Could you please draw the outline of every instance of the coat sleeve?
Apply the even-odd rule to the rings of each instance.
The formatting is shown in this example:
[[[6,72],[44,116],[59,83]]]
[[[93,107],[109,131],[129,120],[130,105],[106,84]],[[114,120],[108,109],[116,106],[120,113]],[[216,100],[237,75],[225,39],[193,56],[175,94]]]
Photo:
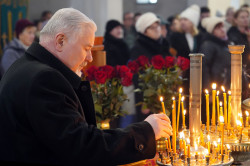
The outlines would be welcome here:
[[[76,100],[74,102],[74,93],[72,93],[71,85],[68,83],[60,73],[49,71],[39,73],[32,82],[27,97],[27,116],[29,121],[36,136],[42,144],[55,154],[59,161],[67,165],[113,165],[129,163],[148,158],[153,158],[156,152],[155,137],[153,130],[150,124],[145,121],[131,125],[125,129],[105,130],[98,130],[95,126],[87,124],[85,120],[80,120],[82,117],[77,110],[78,105]]]

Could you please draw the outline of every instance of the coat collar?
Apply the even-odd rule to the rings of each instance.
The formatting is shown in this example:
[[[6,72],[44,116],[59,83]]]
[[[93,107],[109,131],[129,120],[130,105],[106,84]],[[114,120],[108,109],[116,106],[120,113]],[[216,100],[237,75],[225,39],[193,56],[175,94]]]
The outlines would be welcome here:
[[[32,44],[27,51],[28,54],[37,59],[41,62],[48,65],[53,68],[57,70],[64,75],[65,78],[70,82],[74,89],[78,89],[78,86],[79,88],[81,82],[81,78],[71,70],[64,64],[51,53],[39,44],[40,43],[33,42]]]

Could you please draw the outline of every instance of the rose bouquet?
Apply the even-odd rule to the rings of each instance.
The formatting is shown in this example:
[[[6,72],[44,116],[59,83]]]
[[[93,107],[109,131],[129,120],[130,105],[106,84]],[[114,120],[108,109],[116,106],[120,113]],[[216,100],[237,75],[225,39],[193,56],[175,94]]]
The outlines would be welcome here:
[[[106,66],[98,67],[93,66],[88,69],[87,71],[87,75],[86,79],[90,81],[91,83],[91,88],[93,99],[95,106],[97,121],[99,123],[105,120],[111,120],[126,113],[125,111],[121,110],[121,107],[124,101],[127,100],[127,96],[123,91],[123,86],[129,86],[133,83],[132,82],[133,75],[130,69],[126,66],[118,66],[114,67],[107,65]]]
[[[128,66],[134,74],[138,73],[138,87],[136,90],[137,93],[141,93],[143,97],[142,101],[136,104],[138,105],[142,105],[143,109],[149,109],[155,113],[159,113],[161,110],[161,105],[159,99],[160,96],[163,96],[164,98],[165,107],[170,111],[172,106],[172,100],[171,102],[172,96],[176,95],[177,88],[181,85],[183,80],[181,76],[182,71],[189,69],[189,59],[179,56],[176,60],[174,57],[168,56],[164,58],[160,55],[154,55],[150,61],[146,56],[142,55],[135,60],[128,63]]]

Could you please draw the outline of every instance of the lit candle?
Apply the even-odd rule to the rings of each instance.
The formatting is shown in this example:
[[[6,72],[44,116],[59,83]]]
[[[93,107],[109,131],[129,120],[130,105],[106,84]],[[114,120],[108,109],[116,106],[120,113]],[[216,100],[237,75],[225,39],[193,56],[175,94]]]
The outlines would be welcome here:
[[[223,116],[220,116],[221,128],[222,131],[221,136],[221,155],[223,155],[223,151],[224,139],[224,120]]]
[[[165,107],[163,100],[163,97],[161,95],[160,99],[162,107],[163,113],[166,114]]]
[[[226,94],[224,86],[221,87],[223,92],[224,108],[224,121],[226,127],[227,125],[227,94]]]
[[[207,135],[208,143],[207,141],[208,154],[210,154],[210,137],[211,136]]]
[[[229,158],[230,157],[229,152],[230,154],[230,145],[228,144],[226,144],[227,149],[226,147],[227,150],[227,154]],[[230,161],[230,158],[229,159]]]
[[[185,112],[184,107],[184,96],[182,96],[181,101],[181,106],[182,110],[181,108],[182,112],[182,125],[184,129],[185,127],[185,115],[184,110]]]
[[[168,140],[166,138],[165,141],[166,149],[168,149]]]
[[[186,109],[184,109],[183,114],[183,128],[187,127],[185,125],[185,121]]]
[[[222,116],[223,116],[223,115],[222,102],[220,102],[220,116],[218,117]]]
[[[217,105],[216,103],[217,109],[217,119],[218,117],[217,122],[219,123],[220,112],[220,108],[218,107],[220,107],[219,102],[219,91],[218,89],[216,97],[216,101]]]
[[[218,146],[216,141],[214,141],[213,144],[214,145],[213,148],[214,146],[213,153],[215,153],[217,152],[217,146]]]
[[[247,111],[245,111],[246,117],[246,121],[245,126],[248,127],[249,125],[249,112]]]
[[[172,126],[173,130],[172,141],[173,153],[176,154],[176,104],[175,97],[172,98],[173,102],[173,106],[172,117]]]
[[[238,113],[239,118],[240,116],[240,121],[242,125],[243,123],[243,117],[241,111],[240,113]]]
[[[205,93],[206,101],[206,118],[207,116],[206,122],[207,128],[207,132],[209,132],[209,130],[210,126],[209,128],[210,123],[209,118],[210,120],[209,113],[209,93],[207,89],[205,91],[206,95]]]
[[[216,85],[214,82],[212,85],[212,90],[213,88],[212,93],[212,125],[215,126],[215,103],[216,89]]]
[[[183,138],[183,144],[184,152],[184,156],[188,155],[187,154],[186,142]]]
[[[217,150],[219,153],[220,148],[221,149],[220,145],[221,147],[221,138],[218,138],[218,146],[217,144],[218,148]]]
[[[179,90],[178,106],[178,110],[177,119],[177,134],[179,130],[179,124],[180,110],[181,96],[183,90],[181,87]]]
[[[191,158],[190,145],[190,139],[188,137],[187,142],[187,148],[188,146],[187,150],[188,148],[188,152],[187,152],[188,154],[188,158]]]
[[[171,145],[170,138],[168,138],[168,142],[169,152],[171,152]]]
[[[242,131],[243,129],[242,124],[240,120],[237,120],[236,123],[237,123],[238,129],[240,133],[239,137],[240,135],[240,144],[242,140]]]
[[[228,126],[230,129],[231,119],[231,91],[228,91]]]

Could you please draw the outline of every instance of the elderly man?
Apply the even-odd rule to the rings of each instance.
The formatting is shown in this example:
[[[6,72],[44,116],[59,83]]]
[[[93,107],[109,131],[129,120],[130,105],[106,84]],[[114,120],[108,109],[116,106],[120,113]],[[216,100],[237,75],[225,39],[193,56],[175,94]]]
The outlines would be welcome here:
[[[65,8],[56,12],[46,25],[41,32],[40,43],[33,43],[22,58],[18,60],[11,66],[2,79],[0,85],[0,160],[31,163],[62,165],[113,165],[129,163],[148,158],[154,158],[156,151],[155,140],[161,137],[169,137],[172,133],[169,118],[163,114],[155,114],[148,117],[145,121],[131,125],[125,129],[107,130],[102,131],[96,128],[96,122],[94,109],[89,82],[81,81],[80,77],[82,68],[88,63],[92,61],[91,49],[94,43],[96,27],[95,23],[86,16],[77,10],[70,8]]]

